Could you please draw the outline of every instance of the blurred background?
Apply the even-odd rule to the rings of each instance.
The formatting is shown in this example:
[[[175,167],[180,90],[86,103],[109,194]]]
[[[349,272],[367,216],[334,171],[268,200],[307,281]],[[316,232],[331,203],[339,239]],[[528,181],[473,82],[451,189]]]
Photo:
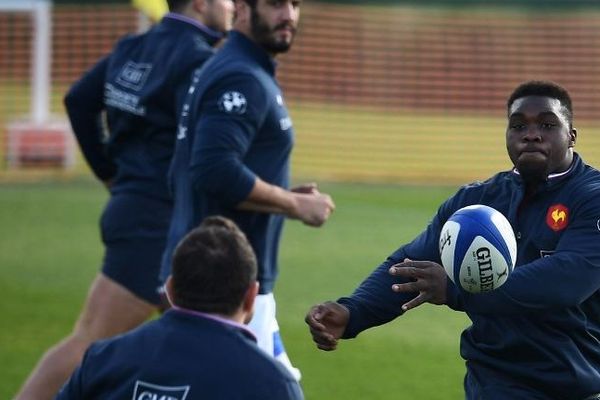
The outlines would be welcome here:
[[[588,163],[600,167],[600,0],[508,0],[322,1],[304,0],[300,31],[292,51],[278,59],[278,75],[295,124],[296,144],[292,159],[293,181],[318,180],[321,190],[333,195],[337,208],[329,223],[315,231],[291,220],[286,226],[281,252],[281,273],[276,290],[278,317],[289,355],[302,372],[306,399],[463,399],[464,364],[459,354],[459,334],[469,323],[465,315],[426,305],[383,327],[369,330],[332,353],[316,351],[303,320],[310,305],[349,294],[392,250],[412,239],[425,225],[440,203],[460,185],[511,167],[504,146],[506,99],[517,84],[530,79],[551,79],[565,86],[573,97],[578,140],[576,148]],[[69,332],[103,257],[97,222],[108,193],[94,180],[74,143],[61,101],[69,86],[111,48],[121,35],[142,31],[164,12],[163,8],[137,1],[0,0],[0,294],[0,398],[11,398],[45,350]]]
[[[302,6],[301,28],[292,52],[280,58],[279,77],[296,126],[297,144],[293,160],[294,177],[331,180],[431,184],[462,183],[482,178],[509,166],[503,144],[505,99],[518,83],[531,79],[551,79],[567,87],[574,98],[576,126],[580,129],[578,149],[586,161],[598,165],[600,158],[600,138],[596,133],[600,118],[600,2],[587,0],[409,1],[367,1],[329,2],[308,0]],[[125,33],[146,29],[151,20],[127,1],[85,1],[55,0],[47,10],[36,10],[46,1],[26,0],[0,0],[0,180],[13,180],[41,173],[75,176],[89,173],[73,145],[64,116],[62,98],[66,89]],[[149,11],[159,16],[160,8]]]

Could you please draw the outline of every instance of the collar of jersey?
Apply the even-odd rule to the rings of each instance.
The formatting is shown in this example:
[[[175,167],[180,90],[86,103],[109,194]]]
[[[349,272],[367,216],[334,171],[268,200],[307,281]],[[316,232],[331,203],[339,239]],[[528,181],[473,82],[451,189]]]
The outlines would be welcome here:
[[[228,31],[227,41],[228,46],[232,46],[247,56],[254,60],[268,72],[271,76],[275,76],[275,71],[277,64],[275,60],[262,48],[244,34],[236,30]]]
[[[255,335],[248,329],[246,325],[240,324],[236,322],[219,316],[214,314],[206,313],[198,311],[180,307],[172,304],[171,311],[200,318],[206,319],[217,322],[224,325],[232,327],[240,331],[247,337],[256,342],[257,341]]]
[[[187,25],[189,25],[201,31],[201,32],[206,38],[209,42],[212,45],[225,36],[224,34],[215,30],[214,30],[194,19],[178,13],[171,12],[166,14],[163,18],[164,22],[172,21],[177,22],[181,22]]]
[[[573,160],[569,168],[565,171],[548,175],[546,183],[546,187],[552,186],[560,182],[565,178],[571,176],[573,172],[579,169],[583,162],[578,154],[574,151]],[[518,176],[520,180],[520,175],[519,171],[514,167],[512,171],[514,176]]]

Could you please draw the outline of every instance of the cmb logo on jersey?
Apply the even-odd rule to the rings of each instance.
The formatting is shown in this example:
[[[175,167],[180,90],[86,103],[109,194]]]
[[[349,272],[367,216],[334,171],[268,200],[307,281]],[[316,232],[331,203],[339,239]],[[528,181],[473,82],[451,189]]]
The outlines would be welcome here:
[[[147,79],[150,72],[152,68],[152,64],[144,63],[136,63],[132,61],[128,61],[123,67],[116,81],[121,85],[128,88],[138,91],[142,88]]]
[[[189,385],[185,386],[165,386],[157,385],[137,380],[135,385],[133,397],[133,400],[185,400],[189,391],[190,387]]]

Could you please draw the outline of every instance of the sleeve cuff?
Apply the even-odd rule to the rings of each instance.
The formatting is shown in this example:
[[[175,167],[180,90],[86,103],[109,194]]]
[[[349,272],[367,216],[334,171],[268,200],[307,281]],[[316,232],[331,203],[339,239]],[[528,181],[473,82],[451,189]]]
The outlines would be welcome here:
[[[464,307],[460,291],[458,288],[449,277],[447,280],[447,296],[446,303],[448,307],[454,310],[459,311],[463,311]]]
[[[247,199],[255,185],[256,177],[253,173],[248,170],[245,167],[233,184],[229,185],[229,187],[224,190],[223,195],[223,200],[231,206],[234,207],[243,201]]]
[[[348,323],[344,332],[341,338],[344,339],[351,339],[356,337],[362,330],[357,323],[358,318],[357,317],[358,311],[354,305],[353,301],[348,297],[342,297],[337,300],[338,303],[346,307],[349,311],[349,318]]]

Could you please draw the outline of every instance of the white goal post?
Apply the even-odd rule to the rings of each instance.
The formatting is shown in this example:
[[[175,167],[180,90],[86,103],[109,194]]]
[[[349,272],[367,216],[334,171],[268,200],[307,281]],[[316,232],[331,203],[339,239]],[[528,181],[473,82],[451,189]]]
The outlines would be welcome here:
[[[1,0],[0,5],[0,13],[25,13],[30,16],[32,28],[30,86],[30,103],[28,115],[18,120],[8,121],[7,130],[7,138],[6,159],[9,167],[41,167],[54,166],[69,167],[74,164],[75,156],[75,147],[68,122],[63,118],[52,117],[50,113],[52,49],[52,0]]]
[[[31,77],[32,83],[31,92],[31,121],[40,124],[48,122],[49,116],[50,84],[51,51],[52,45],[52,19],[51,14],[52,2],[49,0],[2,0],[0,3],[0,12],[4,11],[13,12],[28,12],[32,14],[34,31],[32,47],[32,60]]]
[[[141,10],[135,11],[130,2],[122,2],[114,6],[99,0],[78,3],[74,0],[62,3],[57,0],[0,0],[0,51],[2,59],[0,66],[0,175],[4,166],[12,169],[58,167],[71,167],[79,160],[77,146],[60,102],[63,92],[93,63],[112,48],[114,42],[125,33],[146,30],[152,22]],[[93,17],[98,12],[98,20]]]

